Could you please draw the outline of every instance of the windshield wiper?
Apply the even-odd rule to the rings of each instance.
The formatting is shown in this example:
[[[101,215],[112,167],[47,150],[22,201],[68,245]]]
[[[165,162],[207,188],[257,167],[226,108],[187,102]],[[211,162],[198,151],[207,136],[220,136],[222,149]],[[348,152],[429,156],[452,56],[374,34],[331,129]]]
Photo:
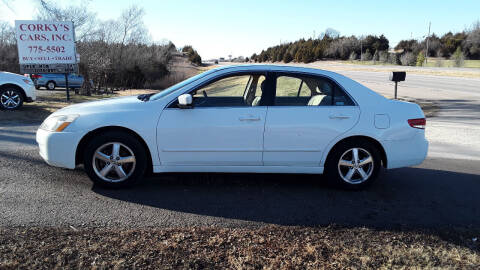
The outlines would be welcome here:
[[[151,94],[142,94],[137,96],[138,99],[145,102],[148,101],[149,101],[150,97],[155,94],[153,93],[149,93]]]

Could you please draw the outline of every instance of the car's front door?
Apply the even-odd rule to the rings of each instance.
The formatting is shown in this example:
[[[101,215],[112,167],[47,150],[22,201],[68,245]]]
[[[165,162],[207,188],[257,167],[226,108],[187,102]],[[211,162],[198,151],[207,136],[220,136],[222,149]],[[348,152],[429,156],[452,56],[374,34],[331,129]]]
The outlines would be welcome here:
[[[165,166],[172,165],[245,166],[253,166],[262,165],[263,137],[267,107],[262,104],[261,82],[265,80],[265,74],[240,74],[221,78],[192,90],[193,100],[193,109],[182,109],[178,107],[178,103],[174,102],[163,111],[160,117],[157,129],[157,138],[161,164]]]
[[[337,137],[354,126],[359,116],[359,109],[345,92],[334,82],[326,78],[314,76],[286,74],[276,74],[274,79],[276,92],[273,106],[269,107],[265,128],[263,161],[265,166],[320,166],[322,154],[328,144]]]
[[[69,86],[74,87],[81,87],[83,83],[83,77],[77,74],[70,74],[68,78],[69,80]]]

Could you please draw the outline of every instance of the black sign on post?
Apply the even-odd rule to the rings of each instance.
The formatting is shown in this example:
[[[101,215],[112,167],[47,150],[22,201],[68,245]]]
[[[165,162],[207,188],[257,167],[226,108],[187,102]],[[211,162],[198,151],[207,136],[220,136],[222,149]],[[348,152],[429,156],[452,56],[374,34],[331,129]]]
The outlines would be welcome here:
[[[21,64],[20,67],[20,73],[28,74],[47,73],[78,73],[78,64]]]
[[[405,81],[406,76],[406,72],[402,71],[395,71],[391,73],[389,79],[391,80],[389,81],[394,81],[395,83],[394,98],[397,99],[397,85],[399,81]]]

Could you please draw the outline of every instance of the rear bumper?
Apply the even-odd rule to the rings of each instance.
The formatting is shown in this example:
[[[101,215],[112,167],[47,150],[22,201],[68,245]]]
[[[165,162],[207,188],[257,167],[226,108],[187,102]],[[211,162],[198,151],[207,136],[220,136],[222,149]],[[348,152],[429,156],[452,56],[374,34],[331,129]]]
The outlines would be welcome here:
[[[39,154],[49,165],[71,169],[74,169],[76,165],[75,163],[76,147],[81,138],[81,134],[72,132],[50,132],[42,129],[38,129],[36,135],[36,140],[39,146]]]
[[[428,148],[429,144],[425,137],[424,131],[420,131],[413,137],[409,139],[403,140],[387,140],[381,141],[382,145],[384,146],[387,157],[387,168],[389,169],[412,166],[418,165],[422,163],[426,158],[428,152]]]

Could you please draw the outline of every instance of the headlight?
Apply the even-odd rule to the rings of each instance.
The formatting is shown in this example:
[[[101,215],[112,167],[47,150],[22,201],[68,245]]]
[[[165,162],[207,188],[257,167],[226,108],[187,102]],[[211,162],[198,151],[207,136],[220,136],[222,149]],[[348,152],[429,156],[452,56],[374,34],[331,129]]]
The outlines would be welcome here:
[[[75,119],[79,117],[79,115],[59,115],[61,116],[57,116],[49,117],[44,121],[40,127],[40,129],[43,129],[49,131],[61,132],[62,131],[70,125]]]

